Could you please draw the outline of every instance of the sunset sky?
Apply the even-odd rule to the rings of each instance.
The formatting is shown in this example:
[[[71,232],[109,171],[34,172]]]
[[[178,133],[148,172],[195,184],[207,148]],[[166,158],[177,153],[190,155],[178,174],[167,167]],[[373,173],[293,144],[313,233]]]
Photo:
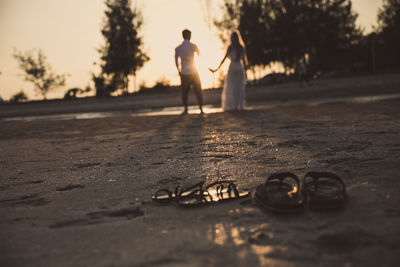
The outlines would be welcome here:
[[[96,50],[104,43],[100,31],[105,6],[103,0],[0,0],[0,95],[3,99],[7,100],[13,95],[22,90],[28,95],[29,99],[41,99],[34,92],[32,86],[20,77],[21,72],[12,56],[14,47],[23,52],[35,48],[41,48],[56,73],[68,73],[67,85],[48,95],[48,98],[58,98],[62,97],[67,88],[76,87],[83,88],[91,84],[91,72],[99,73],[99,69],[93,63],[99,61],[99,55]],[[188,27],[193,33],[192,39],[198,46],[202,54],[197,63],[204,87],[210,87],[212,83],[207,67],[216,67],[224,53],[224,46],[216,36],[216,31],[207,17],[217,17],[221,14],[220,7],[223,0],[139,0],[134,1],[143,13],[144,21],[142,32],[145,44],[145,50],[151,59],[138,74],[137,83],[145,82],[147,86],[152,86],[158,79],[165,79],[174,84],[178,84],[178,77],[174,63],[174,48],[181,43],[181,30]],[[353,0],[354,9],[359,15],[358,24],[365,28],[365,32],[371,31],[372,25],[376,25],[377,10],[382,4],[383,0]]]

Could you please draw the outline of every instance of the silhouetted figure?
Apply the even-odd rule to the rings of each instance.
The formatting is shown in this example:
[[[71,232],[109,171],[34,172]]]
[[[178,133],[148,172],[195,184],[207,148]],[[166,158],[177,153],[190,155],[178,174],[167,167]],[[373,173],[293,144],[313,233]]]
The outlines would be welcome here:
[[[187,114],[188,110],[188,95],[190,88],[194,88],[193,89],[198,101],[200,112],[203,113],[202,104],[203,106],[203,98],[200,79],[194,63],[194,53],[200,54],[198,47],[194,44],[190,42],[191,36],[191,31],[187,29],[182,31],[182,35],[184,40],[175,50],[175,63],[179,74],[181,79],[182,96],[182,100],[184,108],[183,114]]]
[[[310,76],[305,63],[304,61],[300,61],[298,65],[298,78],[300,87],[304,86],[303,85],[303,82],[305,82],[310,86],[312,85],[310,81]]]
[[[227,57],[231,62],[225,80],[224,86],[221,97],[221,106],[224,111],[235,110],[243,110],[245,107],[245,85],[247,77],[246,74],[247,62],[245,48],[244,44],[242,40],[238,31],[234,31],[231,35],[230,40],[230,44],[228,47],[225,55],[217,69],[213,70],[214,69],[209,68],[210,71],[214,73],[221,67]]]

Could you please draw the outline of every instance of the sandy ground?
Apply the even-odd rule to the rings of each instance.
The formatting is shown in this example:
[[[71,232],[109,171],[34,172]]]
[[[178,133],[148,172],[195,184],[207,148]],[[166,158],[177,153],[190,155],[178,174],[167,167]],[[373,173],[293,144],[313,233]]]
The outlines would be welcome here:
[[[9,266],[398,266],[400,259],[400,98],[372,103],[339,103],[319,105],[294,104],[240,112],[216,113],[203,115],[135,117],[127,115],[101,119],[69,120],[0,121],[0,266]],[[234,179],[240,188],[253,188],[262,183],[272,172],[291,171],[302,177],[308,170],[325,170],[340,174],[347,186],[348,198],[345,209],[336,211],[314,211],[306,208],[301,214],[283,215],[264,211],[250,201],[238,200],[192,209],[180,208],[175,203],[162,205],[151,201],[151,195],[159,188],[173,189],[179,185],[188,186],[200,181],[210,183],[219,179]],[[399,75],[355,79],[342,79],[318,84],[301,92],[295,84],[249,92],[249,102],[281,101],[311,97],[318,98],[361,94],[399,93]],[[318,161],[319,165],[306,165],[310,159]],[[28,107],[21,114],[31,114]]]

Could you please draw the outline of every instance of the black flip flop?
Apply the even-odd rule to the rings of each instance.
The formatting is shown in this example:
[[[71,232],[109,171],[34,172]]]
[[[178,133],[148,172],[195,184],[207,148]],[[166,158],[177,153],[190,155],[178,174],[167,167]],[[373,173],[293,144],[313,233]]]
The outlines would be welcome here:
[[[276,212],[285,213],[293,213],[300,212],[304,210],[304,203],[299,191],[300,183],[299,178],[294,174],[290,172],[283,172],[270,175],[266,182],[258,186],[253,194],[253,198],[256,204],[267,210]],[[294,185],[286,182],[290,179],[293,180],[297,183]]]
[[[307,206],[312,209],[332,209],[341,208],[344,206],[346,197],[346,187],[344,183],[341,178],[337,175],[329,172],[308,172],[304,177],[302,189],[302,193],[305,199]]]
[[[248,196],[250,192],[246,190],[237,189],[236,184],[232,181],[217,181],[206,186],[205,189],[201,189],[197,194],[192,194],[191,197],[186,198],[179,201],[179,205],[183,207],[193,207],[206,205],[229,200],[233,200],[243,198]]]
[[[161,189],[156,192],[152,197],[152,200],[161,203],[168,203],[172,201],[178,201],[186,198],[190,198],[192,195],[199,194],[199,193],[202,189],[204,182],[205,181],[202,181],[186,189],[185,189],[181,186],[177,186],[173,192],[167,189]]]

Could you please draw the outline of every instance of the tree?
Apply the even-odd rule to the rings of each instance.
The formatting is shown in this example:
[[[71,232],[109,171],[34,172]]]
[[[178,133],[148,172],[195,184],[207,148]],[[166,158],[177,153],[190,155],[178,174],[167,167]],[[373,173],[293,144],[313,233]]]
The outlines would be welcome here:
[[[66,74],[62,74],[58,75],[52,72],[52,69],[45,56],[41,50],[33,50],[27,51],[23,53],[15,49],[13,56],[17,61],[20,67],[24,72],[23,76],[24,76],[25,81],[32,82],[35,90],[37,94],[41,94],[44,100],[46,98],[47,94],[51,91],[57,88],[65,85]]]
[[[387,66],[392,67],[400,67],[400,53],[399,49],[400,45],[400,0],[384,0],[383,5],[378,12],[378,37],[383,44],[379,47],[380,53],[383,57],[384,62],[380,63]]]
[[[10,98],[10,102],[13,103],[18,103],[23,102],[27,100],[28,100],[28,98],[24,91],[22,89],[21,91],[17,93]]]
[[[379,9],[378,13],[378,17],[379,27],[382,31],[388,28],[393,28],[400,27],[400,0],[384,0],[383,2],[383,6]]]
[[[225,11],[221,20],[215,20],[214,23],[217,28],[220,32],[219,37],[225,44],[227,41],[227,36],[234,30],[238,29],[245,43],[248,63],[249,67],[254,70],[254,67],[268,65],[268,63],[266,59],[267,49],[264,36],[267,32],[267,25],[264,23],[263,18],[265,14],[263,2],[262,0],[243,1],[241,0],[225,0],[222,8]]]
[[[361,31],[357,28],[355,22],[358,15],[352,11],[351,0],[225,0],[223,7],[224,11],[223,19],[214,23],[223,34],[228,30],[235,28],[239,29],[247,46],[249,65],[268,65],[273,62],[281,62],[288,68],[293,68],[300,59],[304,58],[307,54],[312,56],[315,60],[315,64],[320,68],[325,68],[340,63],[344,64],[347,59],[348,50],[361,35]]]
[[[129,75],[135,76],[137,71],[150,59],[143,51],[143,45],[142,38],[139,34],[143,21],[140,11],[137,8],[131,9],[131,0],[105,0],[106,7],[104,23],[101,32],[106,42],[104,46],[99,49],[102,63],[101,65],[102,73],[100,76],[96,77],[98,84],[102,84],[102,88],[106,90],[108,94],[119,89],[128,91],[128,79]]]

